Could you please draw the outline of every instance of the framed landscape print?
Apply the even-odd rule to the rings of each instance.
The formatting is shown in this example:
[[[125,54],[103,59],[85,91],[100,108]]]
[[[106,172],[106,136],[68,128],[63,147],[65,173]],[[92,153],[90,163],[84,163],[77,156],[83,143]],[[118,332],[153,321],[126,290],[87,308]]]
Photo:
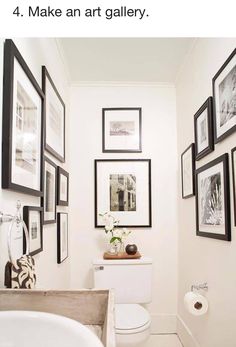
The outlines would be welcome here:
[[[43,135],[43,120],[42,113],[43,109],[44,95],[26,63],[12,40],[6,40],[4,46],[4,54],[3,109],[2,146],[2,188],[9,189],[36,196],[42,196],[43,190],[41,176],[42,171]]]
[[[45,66],[42,66],[42,84],[45,95],[44,120],[45,132],[44,136],[45,144],[44,142],[45,149],[49,152],[61,162],[65,162],[65,105],[62,99]]]
[[[28,229],[29,233],[29,254],[32,256],[37,254],[38,253],[42,252],[43,248],[43,235],[42,228],[43,230],[42,223],[42,215],[43,209],[42,207],[28,206],[24,206],[23,209],[23,219]],[[23,248],[24,254],[26,251],[26,239],[24,234],[23,241]]]
[[[215,143],[219,142],[231,134],[236,131],[236,48],[213,78],[213,85],[214,107],[214,115]]]
[[[56,210],[57,188],[57,167],[51,160],[46,157],[44,157],[44,197],[42,198],[43,214],[43,224],[55,223],[56,221]]]
[[[195,193],[195,181],[194,177],[195,173],[195,147],[193,143],[189,146],[188,146],[186,150],[182,153],[181,157],[181,161],[182,189],[182,198],[186,199],[187,198],[192,197]]]
[[[119,227],[151,227],[151,159],[115,159],[111,160],[107,160],[95,160],[95,227],[103,227],[104,223],[103,218],[99,215],[109,211],[114,218],[120,220]]]
[[[102,108],[103,126],[103,152],[114,152],[120,153],[141,152],[142,150],[141,128],[142,128],[142,108]]]
[[[233,182],[233,190],[234,206],[234,224],[236,227],[236,148],[235,146],[232,150],[232,166]]]
[[[65,171],[65,170],[58,166],[57,173],[57,205],[68,206],[69,188],[69,173]]]
[[[230,241],[231,240],[230,219],[230,202],[229,181],[228,158],[228,154],[224,154],[196,170],[196,221],[197,235],[212,238]]]
[[[66,213],[58,213],[57,216],[57,263],[59,264],[63,262],[67,257],[68,259],[68,214]]]
[[[194,116],[194,122],[195,144],[195,152],[196,160],[198,160],[202,158],[214,150],[213,126],[213,113],[212,108],[213,98],[209,97],[197,112]]]

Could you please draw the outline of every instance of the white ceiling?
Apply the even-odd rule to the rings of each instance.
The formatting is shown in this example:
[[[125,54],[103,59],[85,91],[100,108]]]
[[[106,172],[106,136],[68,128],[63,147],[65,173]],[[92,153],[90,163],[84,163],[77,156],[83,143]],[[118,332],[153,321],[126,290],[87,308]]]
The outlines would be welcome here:
[[[70,79],[72,83],[87,82],[151,82],[170,83],[174,82],[185,57],[193,43],[194,38],[62,38],[57,40],[58,45],[68,70]]]

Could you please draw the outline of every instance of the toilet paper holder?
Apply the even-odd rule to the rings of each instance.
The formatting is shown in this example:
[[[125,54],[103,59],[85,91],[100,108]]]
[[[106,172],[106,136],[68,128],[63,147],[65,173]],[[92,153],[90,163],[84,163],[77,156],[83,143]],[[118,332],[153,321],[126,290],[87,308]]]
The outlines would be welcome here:
[[[191,287],[191,291],[198,290],[203,290],[208,291],[208,285],[206,281],[205,283],[201,284],[193,284]]]

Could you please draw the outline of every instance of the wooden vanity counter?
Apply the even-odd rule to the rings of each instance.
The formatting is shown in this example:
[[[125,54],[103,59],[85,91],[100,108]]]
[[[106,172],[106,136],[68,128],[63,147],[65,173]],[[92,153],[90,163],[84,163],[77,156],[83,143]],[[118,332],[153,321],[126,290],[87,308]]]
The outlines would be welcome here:
[[[101,329],[101,336],[100,337],[105,347],[116,347],[115,338],[114,311],[114,294],[112,290],[30,290],[4,289],[0,289],[0,311],[15,310],[37,311],[51,313],[61,315],[75,320],[83,324],[91,327],[94,326],[94,330],[95,332],[99,326]]]

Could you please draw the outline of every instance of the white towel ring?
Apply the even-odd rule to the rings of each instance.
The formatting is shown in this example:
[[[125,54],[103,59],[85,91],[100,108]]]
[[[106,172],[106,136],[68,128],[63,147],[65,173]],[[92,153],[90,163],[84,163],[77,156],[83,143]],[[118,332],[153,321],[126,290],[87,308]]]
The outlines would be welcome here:
[[[11,246],[11,240],[12,230],[15,223],[18,225],[21,224],[23,228],[24,233],[26,242],[26,250],[25,255],[28,255],[29,253],[29,232],[25,223],[21,217],[17,216],[15,216],[12,220],[8,230],[8,241],[7,239],[8,247],[8,253],[10,262],[12,262],[13,258],[12,259]]]

